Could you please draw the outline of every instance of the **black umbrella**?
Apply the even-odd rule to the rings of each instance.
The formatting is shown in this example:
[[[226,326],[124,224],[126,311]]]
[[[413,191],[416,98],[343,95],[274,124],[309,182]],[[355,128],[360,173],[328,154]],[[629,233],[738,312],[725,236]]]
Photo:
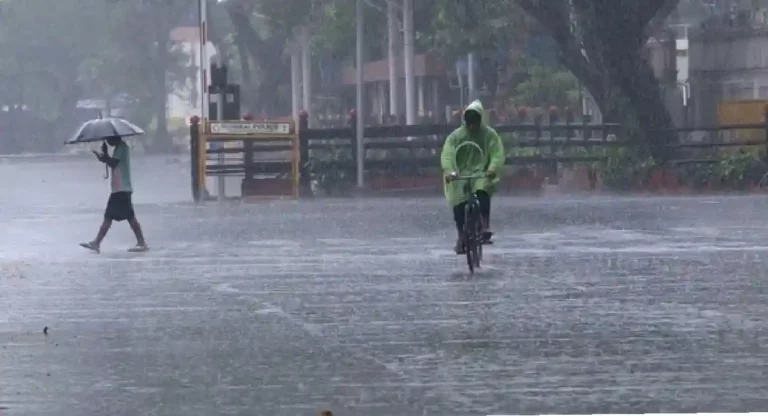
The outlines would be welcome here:
[[[65,142],[65,144],[77,144],[102,141],[112,137],[118,137],[122,138],[139,135],[146,133],[139,127],[122,118],[100,118],[85,122],[78,130],[74,136]]]

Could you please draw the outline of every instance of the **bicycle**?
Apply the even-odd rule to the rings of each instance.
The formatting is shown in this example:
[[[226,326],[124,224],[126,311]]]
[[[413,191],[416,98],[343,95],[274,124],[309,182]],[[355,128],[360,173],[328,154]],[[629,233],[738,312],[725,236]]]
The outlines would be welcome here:
[[[486,178],[486,175],[471,175],[461,176],[454,174],[450,180],[453,181],[465,181],[464,190],[466,198],[466,202],[464,216],[464,225],[461,237],[465,252],[470,273],[473,274],[476,268],[480,268],[480,264],[483,254],[482,247],[485,242],[483,236],[483,222],[481,212],[479,199],[473,189],[472,184],[474,180]],[[483,155],[484,153],[478,144],[471,142],[464,142],[455,149],[456,155],[461,147],[468,145],[474,147]],[[454,166],[458,166],[457,165],[454,154]]]

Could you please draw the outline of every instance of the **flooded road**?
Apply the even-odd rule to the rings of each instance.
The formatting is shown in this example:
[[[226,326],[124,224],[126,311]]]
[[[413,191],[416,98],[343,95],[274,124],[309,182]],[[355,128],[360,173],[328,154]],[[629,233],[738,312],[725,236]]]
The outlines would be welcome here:
[[[525,199],[497,198],[492,212],[497,243],[487,249],[484,270],[469,279],[464,261],[451,253],[454,232],[449,212],[440,198],[283,201],[249,204],[230,202],[193,205],[185,160],[136,157],[134,172],[136,209],[153,250],[140,255],[125,252],[134,242],[126,224],[116,224],[97,256],[76,245],[94,237],[109,192],[101,167],[90,162],[71,160],[0,161],[0,222],[0,415],[316,415],[325,408],[343,415],[481,415],[499,413],[742,412],[768,409],[768,288],[768,226],[766,197]]]

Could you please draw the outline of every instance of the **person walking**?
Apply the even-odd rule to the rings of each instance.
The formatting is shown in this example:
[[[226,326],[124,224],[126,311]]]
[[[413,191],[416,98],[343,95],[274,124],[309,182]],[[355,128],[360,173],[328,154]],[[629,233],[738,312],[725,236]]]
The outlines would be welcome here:
[[[106,139],[102,146],[100,153],[94,151],[98,160],[108,166],[111,171],[111,193],[108,200],[103,221],[94,240],[87,243],[80,243],[81,246],[99,254],[102,241],[106,236],[114,221],[121,222],[127,220],[136,238],[137,244],[128,251],[133,252],[144,252],[149,249],[140,224],[136,217],[132,202],[132,195],[133,191],[131,180],[130,149],[120,136],[114,136]],[[107,145],[112,147],[113,151],[110,157]]]

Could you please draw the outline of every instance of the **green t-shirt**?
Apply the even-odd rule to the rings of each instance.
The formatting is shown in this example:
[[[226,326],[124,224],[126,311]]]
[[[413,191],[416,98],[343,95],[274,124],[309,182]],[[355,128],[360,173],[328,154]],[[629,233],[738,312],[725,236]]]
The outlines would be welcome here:
[[[126,143],[120,143],[113,151],[112,157],[119,160],[117,166],[112,169],[111,180],[111,189],[112,193],[121,192],[133,192],[131,181],[130,164],[130,150]]]

